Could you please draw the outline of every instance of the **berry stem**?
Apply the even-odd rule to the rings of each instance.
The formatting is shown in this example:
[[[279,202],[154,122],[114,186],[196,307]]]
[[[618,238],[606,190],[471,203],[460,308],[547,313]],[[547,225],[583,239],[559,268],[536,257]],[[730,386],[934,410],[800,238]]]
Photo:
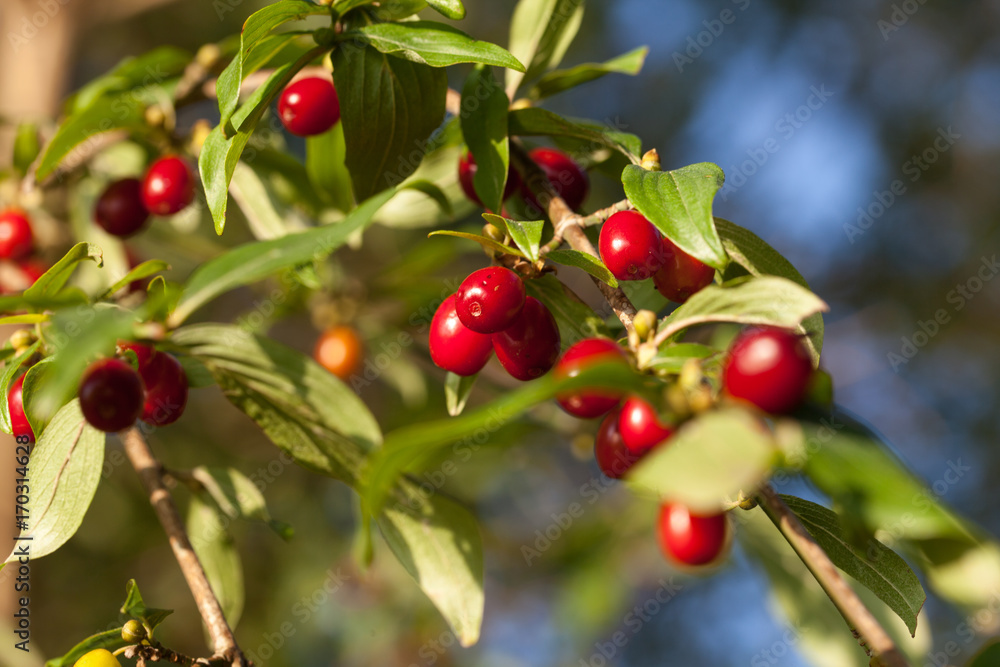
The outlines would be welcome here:
[[[887,667],[907,667],[908,663],[896,647],[893,641],[846,581],[821,547],[817,544],[797,517],[769,484],[765,484],[755,496],[759,505],[781,533],[818,582],[845,620],[858,641]]]
[[[163,482],[163,466],[154,456],[140,431],[134,426],[121,433],[126,455],[142,481],[156,514],[168,537],[172,549],[193,596],[212,641],[215,658],[222,658],[234,667],[244,667],[248,665],[224,616],[220,603],[211,588],[204,570],[192,547],[176,505]]]

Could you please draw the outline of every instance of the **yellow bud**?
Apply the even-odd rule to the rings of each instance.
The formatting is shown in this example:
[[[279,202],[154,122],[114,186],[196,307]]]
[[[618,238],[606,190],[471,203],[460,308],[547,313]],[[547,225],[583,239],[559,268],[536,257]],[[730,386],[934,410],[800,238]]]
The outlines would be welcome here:
[[[109,651],[103,648],[91,651],[80,658],[74,665],[74,667],[122,667],[117,658]]]

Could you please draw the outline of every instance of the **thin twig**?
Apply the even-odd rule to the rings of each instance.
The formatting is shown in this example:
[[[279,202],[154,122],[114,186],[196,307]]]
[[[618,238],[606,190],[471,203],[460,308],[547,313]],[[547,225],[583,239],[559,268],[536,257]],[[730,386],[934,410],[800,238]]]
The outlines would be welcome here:
[[[896,647],[893,641],[846,581],[826,553],[815,541],[792,511],[768,483],[757,492],[757,499],[760,506],[786,539],[829,597],[861,644],[875,656],[887,667],[907,667],[908,663]]]
[[[213,659],[222,658],[234,667],[245,667],[250,664],[243,655],[226,620],[220,604],[211,588],[204,570],[192,547],[182,520],[173,499],[163,483],[162,466],[152,453],[144,438],[137,428],[133,427],[121,433],[126,454],[142,481],[149,495],[150,501],[167,535],[176,559],[182,571],[210,635],[214,652]]]
[[[616,213],[633,209],[632,205],[626,198],[610,206],[586,216],[575,215],[566,218],[555,228],[553,238],[539,249],[539,255],[543,256],[552,250],[556,249],[563,243],[565,226],[571,223],[583,228],[600,224]]]

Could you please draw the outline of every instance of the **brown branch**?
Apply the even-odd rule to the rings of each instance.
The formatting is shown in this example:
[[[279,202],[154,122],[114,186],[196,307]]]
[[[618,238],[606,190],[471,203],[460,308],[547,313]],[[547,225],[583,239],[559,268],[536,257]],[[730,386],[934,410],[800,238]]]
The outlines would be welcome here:
[[[149,495],[150,501],[167,535],[176,559],[182,571],[212,640],[214,653],[213,659],[223,659],[234,667],[246,667],[250,664],[243,655],[225,618],[219,602],[211,588],[204,570],[192,547],[182,520],[170,494],[164,485],[162,475],[162,466],[152,453],[144,438],[137,428],[133,427],[121,433],[126,454],[142,481]]]
[[[564,240],[565,225],[571,223],[583,228],[603,223],[615,213],[632,209],[633,207],[628,200],[624,199],[610,206],[586,216],[576,216],[565,218],[562,223],[562,228],[557,227],[554,232],[553,238],[539,250],[539,254],[543,256],[561,245]]]
[[[797,517],[768,483],[760,489],[756,496],[759,505],[782,534],[827,594],[863,647],[872,654],[886,667],[907,667],[908,663],[896,647],[893,641],[842,576],[823,549],[817,544]]]

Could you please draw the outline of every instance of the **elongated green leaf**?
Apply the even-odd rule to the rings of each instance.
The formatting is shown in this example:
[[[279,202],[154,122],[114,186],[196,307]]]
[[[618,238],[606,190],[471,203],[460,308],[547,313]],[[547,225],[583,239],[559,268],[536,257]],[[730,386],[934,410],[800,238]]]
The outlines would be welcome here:
[[[612,287],[618,288],[619,282],[600,260],[586,253],[571,249],[557,249],[549,252],[545,257],[556,263],[579,268]]]
[[[22,364],[37,352],[41,344],[40,340],[35,342],[26,349],[5,363],[0,372],[0,396],[6,397]],[[8,434],[12,433],[12,428],[8,400],[0,400],[0,430]]]
[[[22,404],[29,423],[36,438],[42,434],[55,414],[57,408],[47,412],[41,412],[38,408],[38,404],[34,397],[40,387],[45,385],[47,372],[51,369],[53,357],[49,356],[31,366],[26,372],[22,389]]]
[[[201,484],[205,491],[224,515],[232,519],[241,518],[260,521],[268,525],[285,539],[291,539],[293,530],[287,524],[273,520],[268,509],[263,495],[255,483],[241,472],[233,468],[199,466],[191,471],[192,477]]]
[[[748,493],[767,477],[778,458],[777,448],[766,426],[756,417],[742,409],[732,408],[705,413],[682,426],[668,442],[649,453],[628,473],[627,478],[634,487],[652,492],[664,499],[681,503],[698,512],[713,513],[721,510],[743,490]]]
[[[34,324],[48,321],[50,319],[50,315],[46,313],[28,313],[26,314],[0,317],[0,325],[29,324]]]
[[[126,598],[119,611],[135,618],[154,629],[174,611],[172,610],[147,607],[135,579],[130,579],[126,584]]]
[[[14,143],[13,158],[13,165],[19,174],[24,175],[38,155],[41,149],[37,125],[30,122],[21,122],[17,127]]]
[[[512,100],[521,82],[558,65],[579,29],[584,7],[584,0],[520,0],[513,13],[510,31],[510,50],[516,58],[527,65],[526,72],[508,71],[506,81],[507,94]]]
[[[191,497],[186,524],[191,544],[204,570],[213,591],[219,602],[229,626],[235,629],[242,614],[245,599],[243,575],[241,559],[227,528],[227,521],[209,501],[196,494]]]
[[[501,211],[508,176],[509,162],[509,147],[507,133],[507,112],[509,101],[488,67],[481,66],[473,69],[467,78],[463,87],[460,119],[462,133],[477,166],[473,179],[475,191],[485,207],[494,211]]]
[[[197,309],[218,296],[236,287],[256,282],[281,270],[307,262],[324,258],[344,244],[351,234],[367,226],[376,210],[395,193],[390,189],[362,203],[341,222],[294,234],[270,241],[254,242],[239,246],[205,263],[194,272],[186,284],[180,301],[170,317],[171,326],[178,326]]]
[[[472,389],[474,385],[477,375],[467,376],[460,376],[450,372],[446,375],[445,388],[445,393],[447,409],[450,416],[457,416],[462,413],[465,407]]]
[[[646,45],[602,63],[585,63],[566,70],[558,70],[550,72],[541,77],[533,87],[530,94],[532,98],[539,99],[568,90],[580,85],[600,78],[610,73],[619,73],[631,75],[637,75],[641,70],[649,50]]]
[[[691,326],[712,322],[730,322],[755,325],[770,325],[787,328],[793,328],[809,316],[828,310],[828,306],[819,297],[788,279],[772,276],[755,278],[741,278],[723,286],[710,285],[699,291],[661,322],[657,335],[672,336]]]
[[[85,303],[88,301],[86,294],[79,290],[64,289],[58,296],[48,297],[30,297],[23,294],[7,296],[0,296],[0,313],[14,313],[25,310],[39,311],[44,310],[55,310]]]
[[[475,241],[485,247],[504,253],[524,258],[527,257],[518,249],[499,242],[491,238],[470,233],[447,230],[438,230],[428,234],[428,237],[437,236],[451,236]]]
[[[87,424],[81,412],[78,400],[74,399],[60,410],[40,437],[31,457],[31,493],[27,504],[26,527],[22,527],[20,538],[30,542],[17,542],[5,562],[17,562],[20,545],[29,544],[31,558],[36,559],[54,552],[73,536],[81,524],[100,480],[104,454],[105,434]]]
[[[976,654],[972,660],[965,667],[994,667],[1000,663],[1000,641],[993,641]]]
[[[329,201],[336,208],[346,213],[353,207],[354,202],[352,192],[351,177],[345,165],[346,149],[343,124],[338,122],[329,130],[322,134],[306,138],[306,168],[309,179],[317,191]]]
[[[823,549],[835,565],[874,593],[904,621],[911,634],[915,636],[918,613],[927,599],[919,580],[903,559],[890,549],[876,540],[871,541],[864,550],[850,542],[846,536],[836,513],[820,505],[792,496],[782,496],[783,500],[799,518],[810,534]]]
[[[713,163],[699,163],[671,171],[650,171],[634,165],[627,165],[621,174],[626,196],[636,209],[646,217],[666,236],[685,252],[713,267],[721,269],[726,265],[727,257],[714,225],[712,202],[724,179],[723,171]]]
[[[29,298],[39,298],[56,296],[68,280],[79,262],[86,260],[93,260],[99,266],[103,266],[103,252],[97,245],[82,242],[75,245],[59,260],[37,279],[33,285],[24,291],[24,295]]]
[[[88,107],[103,96],[161,84],[181,75],[193,58],[190,52],[171,46],[163,46],[154,49],[144,54],[126,57],[108,73],[92,81],[75,93],[66,105],[70,114],[77,113]],[[152,97],[150,91],[139,94]]]
[[[115,628],[88,637],[76,645],[63,656],[46,661],[45,667],[72,667],[82,656],[91,651],[102,648],[112,652],[129,644],[122,637],[121,628]]]
[[[468,510],[439,492],[425,499],[414,483],[404,483],[402,492],[407,497],[384,509],[377,517],[377,524],[388,545],[403,566],[437,607],[456,635],[461,645],[466,647],[475,644],[479,637],[484,608],[482,544],[476,520]]]
[[[555,318],[559,329],[562,349],[565,349],[583,338],[600,337],[611,337],[604,321],[591,307],[584,303],[557,278],[549,273],[534,279],[525,281],[526,291],[546,305]]]
[[[285,219],[277,210],[275,200],[271,197],[262,181],[251,167],[240,161],[235,168],[228,192],[240,208],[247,220],[248,225],[254,237],[260,240],[270,240],[282,237],[288,233]]]
[[[501,229],[505,229],[515,243],[528,259],[534,262],[538,260],[539,247],[545,221],[519,221],[484,212],[483,217]]]
[[[656,371],[666,373],[680,373],[685,363],[690,359],[704,359],[719,352],[711,347],[695,343],[681,343],[662,346],[657,352],[657,354],[644,366]]]
[[[382,53],[389,54],[433,67],[445,67],[460,63],[478,63],[503,67],[524,71],[524,66],[506,50],[492,43],[475,40],[463,32],[445,24],[431,21],[408,21],[397,23],[377,23],[360,27],[345,34],[346,39],[360,39]]]
[[[620,152],[636,165],[640,163],[641,141],[637,136],[590,122],[567,119],[545,109],[532,107],[511,111],[508,116],[508,133],[513,136],[539,136],[568,137],[592,143],[596,147],[606,147]]]
[[[101,299],[108,298],[120,289],[130,285],[134,281],[141,280],[170,269],[170,265],[165,260],[146,260],[130,270],[120,279],[110,286],[101,297]]]
[[[458,20],[465,19],[466,11],[461,0],[426,0],[428,5],[449,19]]]

